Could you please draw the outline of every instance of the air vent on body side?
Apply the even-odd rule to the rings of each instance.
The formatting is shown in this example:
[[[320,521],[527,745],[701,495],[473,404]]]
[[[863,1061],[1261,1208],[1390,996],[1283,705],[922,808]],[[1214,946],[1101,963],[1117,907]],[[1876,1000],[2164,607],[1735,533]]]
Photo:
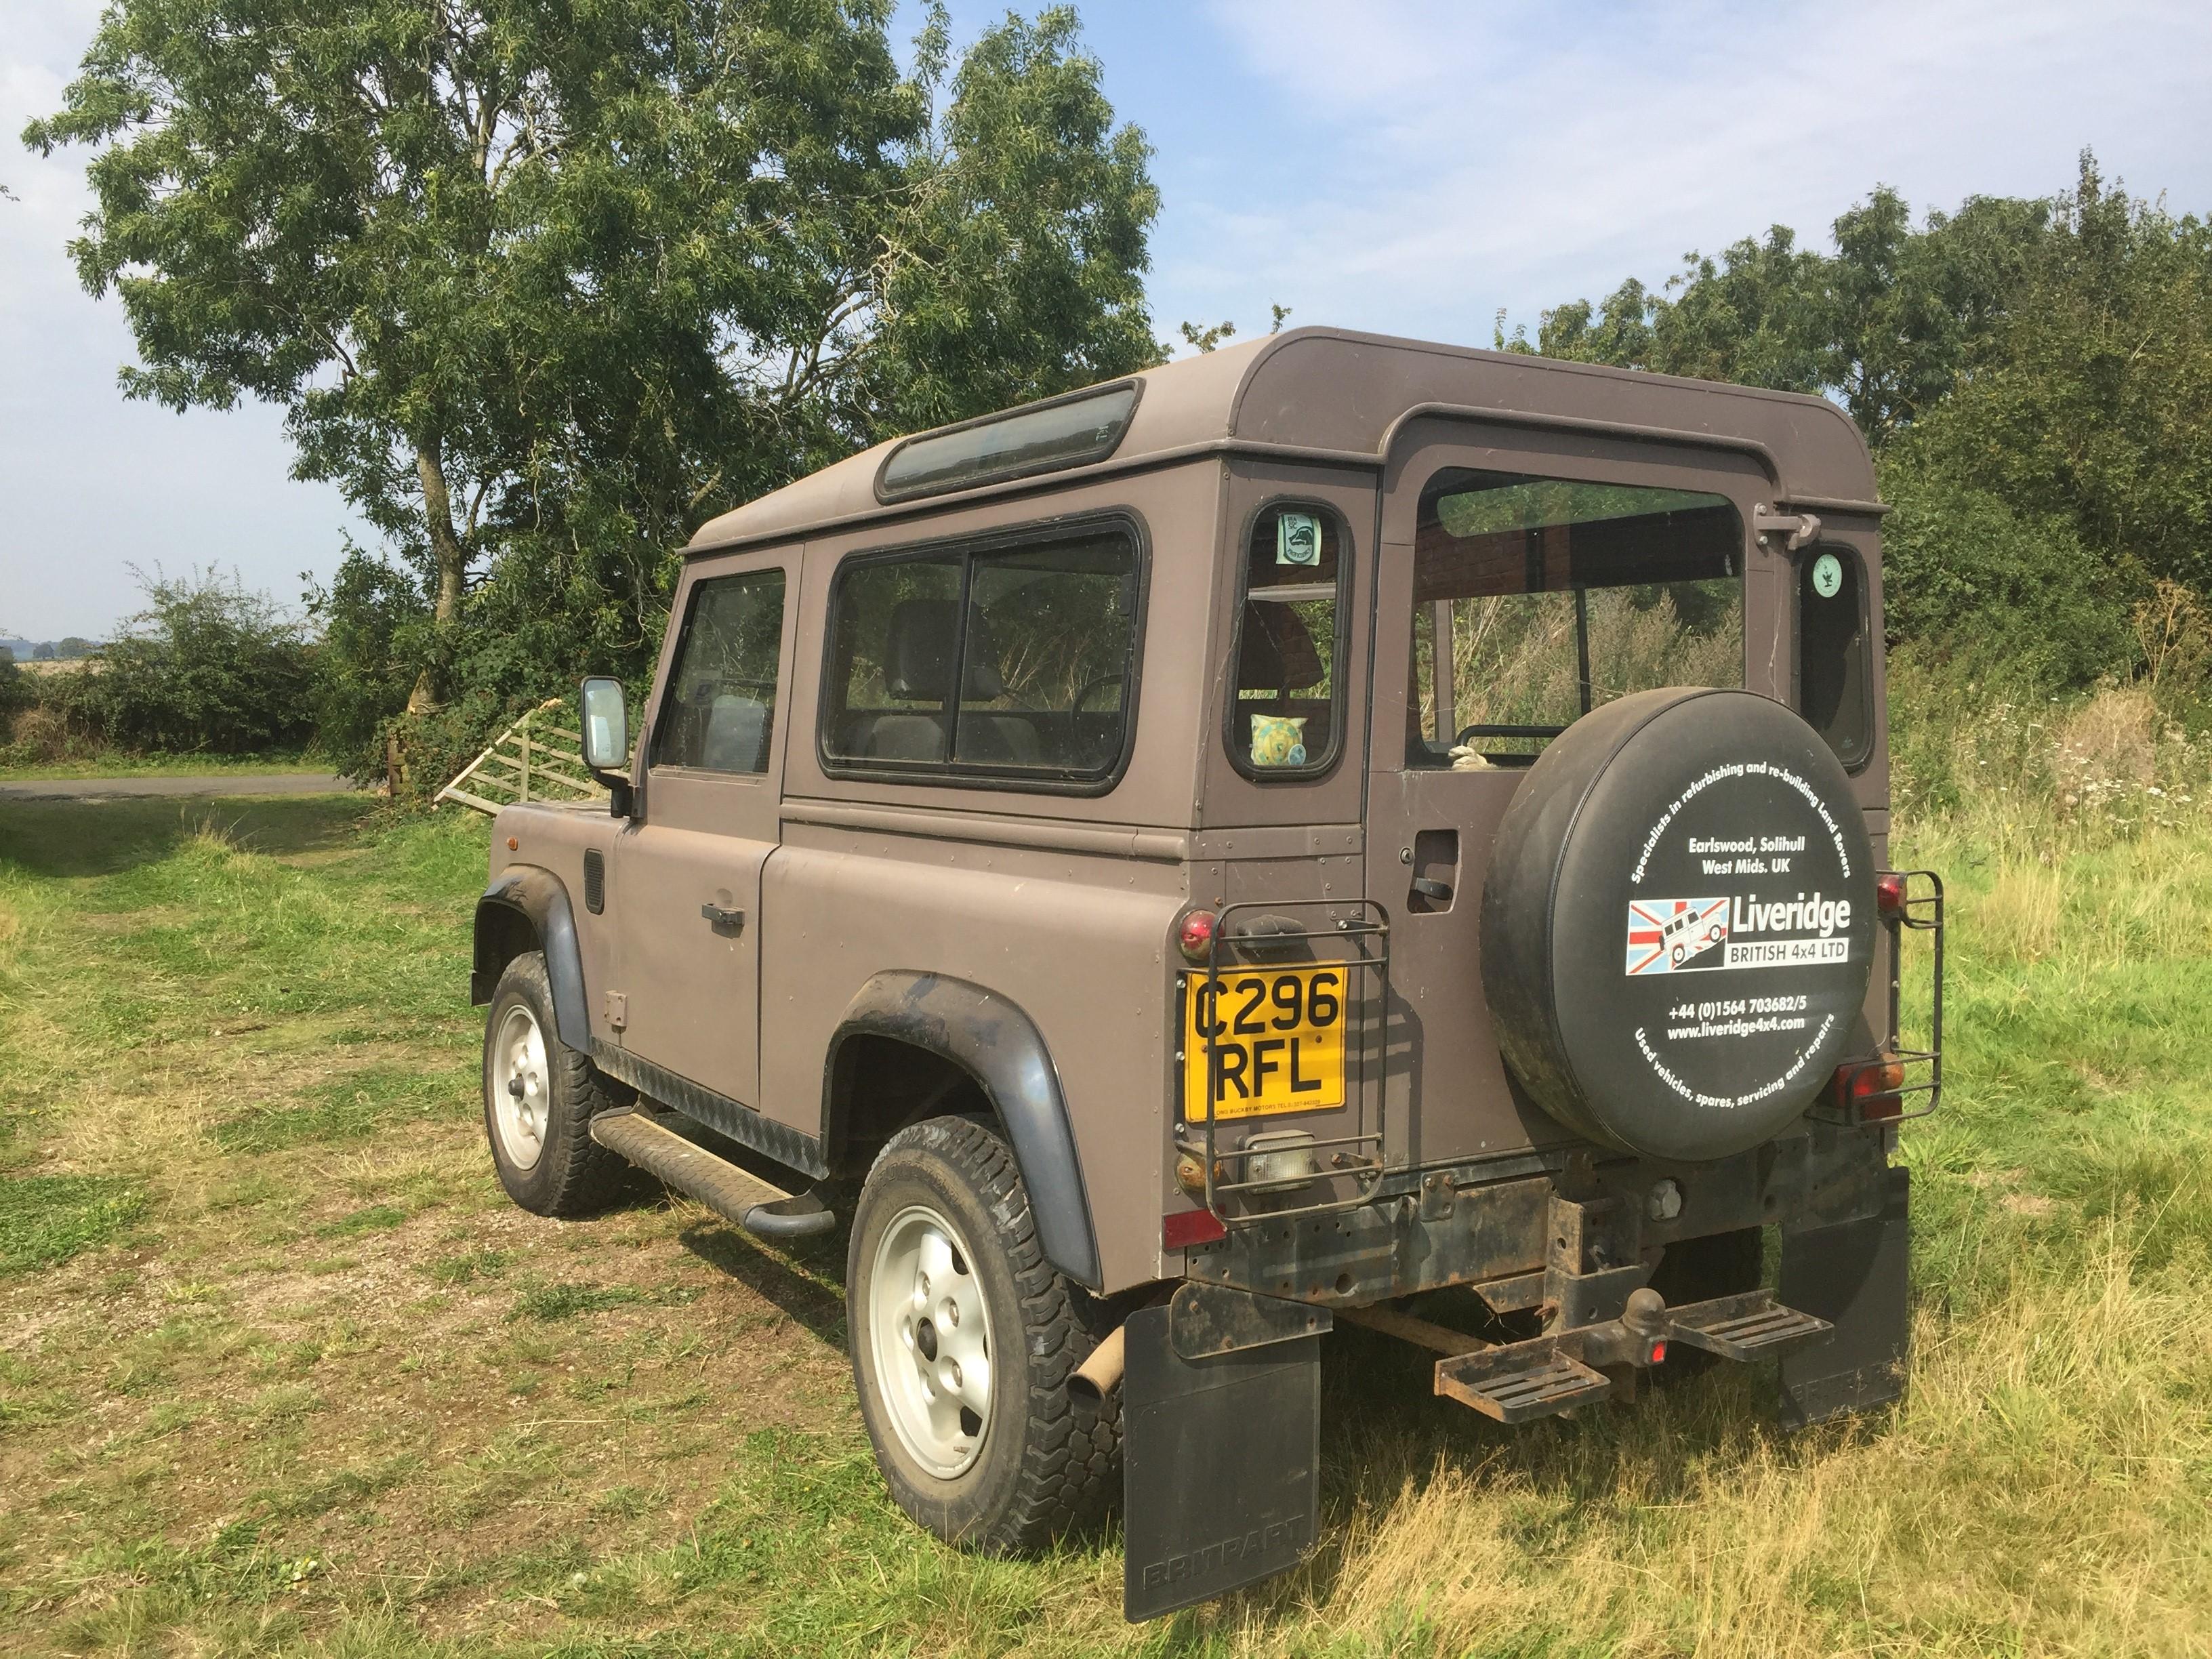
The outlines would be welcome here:
[[[585,902],[588,911],[593,914],[604,912],[605,897],[605,859],[601,851],[594,848],[586,850],[584,855],[584,883]]]

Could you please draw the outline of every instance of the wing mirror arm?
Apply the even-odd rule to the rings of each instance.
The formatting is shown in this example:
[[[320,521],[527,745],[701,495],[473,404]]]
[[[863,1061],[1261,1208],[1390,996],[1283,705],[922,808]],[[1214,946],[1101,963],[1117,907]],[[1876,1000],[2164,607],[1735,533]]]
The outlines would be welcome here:
[[[610,792],[610,815],[626,818],[634,816],[635,793],[631,779],[620,769],[627,764],[630,750],[625,696],[621,682],[614,678],[594,676],[582,679],[580,690],[581,758],[586,771]]]

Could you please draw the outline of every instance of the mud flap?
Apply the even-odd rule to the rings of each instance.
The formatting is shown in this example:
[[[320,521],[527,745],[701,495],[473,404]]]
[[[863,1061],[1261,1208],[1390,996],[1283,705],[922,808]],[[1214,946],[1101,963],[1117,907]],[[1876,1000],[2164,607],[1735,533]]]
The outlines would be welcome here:
[[[1885,1170],[1883,1209],[1876,1217],[1784,1233],[1778,1295],[1785,1305],[1832,1322],[1833,1333],[1784,1357],[1780,1363],[1783,1423],[1793,1429],[1889,1402],[1902,1396],[1909,1344],[1909,1172],[1902,1168]]]
[[[1136,1623],[1206,1600],[1297,1565],[1315,1541],[1318,1494],[1319,1337],[1308,1336],[1200,1360],[1184,1360],[1171,1346],[1169,1308],[1140,1309],[1127,1321],[1122,1406],[1124,1433],[1125,1618]]]

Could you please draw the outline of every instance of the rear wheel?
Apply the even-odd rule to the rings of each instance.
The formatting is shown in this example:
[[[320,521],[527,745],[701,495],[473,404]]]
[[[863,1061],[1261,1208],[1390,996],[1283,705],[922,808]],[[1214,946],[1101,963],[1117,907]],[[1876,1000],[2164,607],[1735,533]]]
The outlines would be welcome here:
[[[1018,1168],[1007,1145],[987,1127],[952,1117],[915,1125],[893,1137],[876,1160],[862,1189],[851,1231],[848,1278],[849,1344],[860,1409],[893,1500],[937,1536],[996,1553],[1030,1550],[1104,1512],[1119,1459],[1119,1402],[1077,1398],[1066,1384],[1094,1342],[1080,1314],[1080,1291],[1044,1261]]]
[[[488,1011],[483,1072],[486,1132],[501,1185],[519,1206],[544,1216],[577,1216],[605,1206],[617,1194],[626,1165],[589,1137],[590,1118],[620,1102],[587,1057],[562,1042],[556,1033],[550,988],[542,953],[532,951],[516,957],[501,974]]]

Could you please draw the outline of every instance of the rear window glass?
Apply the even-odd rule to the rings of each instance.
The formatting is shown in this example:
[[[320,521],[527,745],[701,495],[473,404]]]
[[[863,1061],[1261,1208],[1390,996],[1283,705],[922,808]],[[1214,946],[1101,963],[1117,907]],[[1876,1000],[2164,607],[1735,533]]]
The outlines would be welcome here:
[[[1631,692],[1668,685],[1741,686],[1743,653],[1742,524],[1732,503],[1718,495],[1455,469],[1441,473],[1423,493],[1415,542],[1413,667],[1407,757],[1409,766],[1524,765],[1581,714]]]
[[[880,474],[877,495],[886,501],[943,492],[1097,461],[1112,454],[1127,427],[1139,396],[1135,383],[1121,385],[908,440],[891,453]]]
[[[1871,645],[1863,567],[1856,554],[1848,548],[1820,545],[1801,557],[1798,572],[1798,684],[1800,714],[1823,736],[1846,768],[1863,764],[1871,750],[1873,732]]]
[[[1235,653],[1236,673],[1226,738],[1238,769],[1258,780],[1310,776],[1326,769],[1335,756],[1341,722],[1344,594],[1350,563],[1341,525],[1334,515],[1318,505],[1273,505],[1255,516],[1246,544]]]
[[[847,566],[836,582],[823,750],[825,760],[853,768],[919,775],[999,776],[1046,783],[1098,781],[1114,772],[1126,747],[1133,683],[1140,565],[1134,536],[1121,527],[1022,543],[865,561]]]

